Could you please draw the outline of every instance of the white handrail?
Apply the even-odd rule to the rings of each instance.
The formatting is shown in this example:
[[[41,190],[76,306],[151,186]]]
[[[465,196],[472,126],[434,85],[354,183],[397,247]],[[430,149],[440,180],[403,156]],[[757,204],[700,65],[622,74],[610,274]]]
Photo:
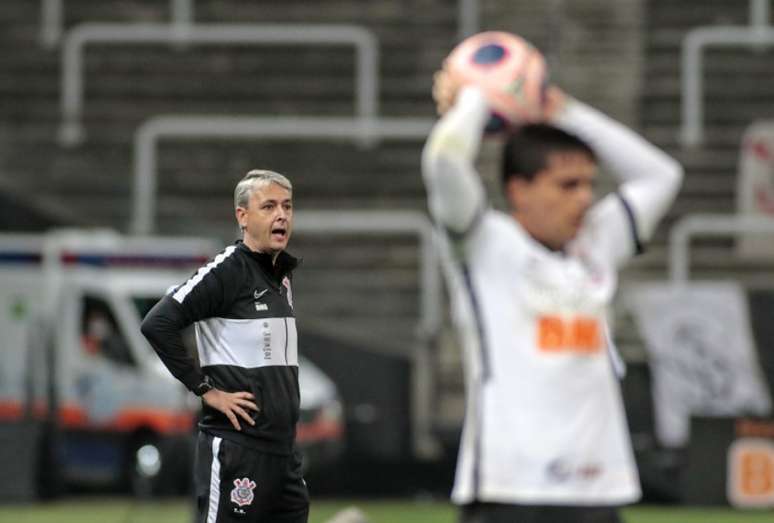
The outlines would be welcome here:
[[[177,32],[179,36],[184,37],[190,30],[193,26],[194,20],[193,0],[171,0],[171,22],[173,29]]]
[[[458,0],[458,38],[460,41],[480,31],[480,12],[478,0]]]
[[[429,351],[433,336],[438,334],[441,326],[442,286],[433,225],[425,214],[417,211],[367,211],[361,210],[337,211],[297,211],[294,220],[294,232],[299,233],[345,234],[354,233],[361,235],[380,235],[398,233],[416,234],[420,243],[419,261],[420,265],[420,318],[418,330],[418,345],[413,351],[411,413],[414,451],[421,457],[431,457],[438,445],[432,434],[433,423],[431,378],[432,370]]]
[[[63,0],[41,0],[41,27],[40,40],[42,45],[47,48],[53,48],[59,43],[63,30]],[[177,32],[184,33],[189,29],[193,21],[194,15],[193,0],[170,0],[171,22]]]
[[[768,0],[750,0],[750,26],[709,26],[695,28],[688,32],[683,40],[681,54],[681,105],[682,121],[679,138],[683,145],[693,147],[704,142],[704,112],[703,101],[704,91],[703,68],[703,50],[710,46],[719,46],[728,47],[741,45],[760,46],[774,44],[774,27],[769,25],[769,9]]]
[[[682,285],[690,280],[690,245],[691,239],[697,236],[730,236],[742,233],[774,233],[774,218],[758,216],[710,214],[687,215],[678,221],[671,229],[669,240],[669,273],[671,282],[676,285]]]
[[[53,48],[59,43],[63,29],[63,0],[41,0],[41,31],[40,38],[42,45],[48,48]],[[457,14],[458,20],[458,36],[460,40],[479,31],[480,25],[480,12],[478,0],[458,0]],[[172,24],[179,33],[187,32],[193,22],[194,16],[193,0],[171,0],[171,16]],[[763,4],[766,0],[757,3]],[[754,5],[756,0],[751,0]],[[764,5],[767,10],[768,5]]]
[[[437,252],[434,246],[434,229],[426,214],[415,211],[336,210],[334,211],[297,211],[294,218],[294,232],[299,233],[338,233],[342,234],[355,233],[363,235],[381,235],[397,233],[415,233],[420,241],[420,279],[422,292],[420,298],[420,331],[423,335],[437,332],[441,323],[440,303],[441,299],[441,285],[437,259]]]
[[[764,28],[768,26],[770,21],[770,11],[769,0],[751,0],[749,6],[749,23],[751,27],[762,27]]]
[[[299,45],[309,44],[328,45],[353,45],[357,51],[354,95],[356,115],[362,118],[371,118],[378,114],[378,80],[379,58],[378,42],[373,32],[355,25],[259,24],[238,25],[234,24],[205,24],[195,25],[183,32],[176,31],[173,26],[153,24],[82,24],[69,32],[65,38],[62,60],[63,64],[61,94],[62,123],[59,134],[60,142],[64,145],[74,145],[83,140],[83,128],[81,122],[83,103],[83,48],[90,43],[159,43],[212,44]]]
[[[41,21],[40,44],[47,48],[54,48],[59,41],[61,37],[63,23],[62,19],[63,5],[63,0],[42,0],[41,7]]]
[[[206,137],[229,138],[292,138],[300,140],[341,140],[361,144],[383,139],[396,138],[424,139],[434,123],[433,119],[390,118],[335,118],[289,117],[182,116],[169,115],[154,117],[144,122],[135,133],[134,144],[134,174],[130,230],[136,234],[151,234],[155,228],[156,207],[157,163],[156,151],[158,141],[162,138],[197,138]]]

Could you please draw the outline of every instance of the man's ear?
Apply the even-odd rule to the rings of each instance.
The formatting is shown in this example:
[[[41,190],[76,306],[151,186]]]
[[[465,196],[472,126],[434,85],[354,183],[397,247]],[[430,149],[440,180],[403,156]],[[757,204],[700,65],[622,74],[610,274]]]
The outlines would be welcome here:
[[[235,212],[235,216],[238,224],[241,230],[244,230],[246,227],[246,218],[247,210],[242,207],[236,207]]]

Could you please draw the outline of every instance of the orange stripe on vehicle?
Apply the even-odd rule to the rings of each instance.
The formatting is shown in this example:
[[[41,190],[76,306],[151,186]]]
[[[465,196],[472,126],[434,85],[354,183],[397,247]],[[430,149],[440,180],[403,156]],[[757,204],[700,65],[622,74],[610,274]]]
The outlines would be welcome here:
[[[299,424],[297,427],[296,439],[298,443],[307,443],[325,439],[340,439],[343,435],[343,427],[341,423],[330,421],[321,420],[306,424]]]
[[[85,409],[74,404],[63,404],[59,410],[59,421],[64,427],[73,428],[86,428],[94,424],[90,424]]]
[[[74,403],[66,403],[60,406],[58,413],[59,421],[63,427],[73,429],[83,429],[110,430],[122,432],[130,432],[142,427],[148,427],[159,433],[172,433],[185,432],[191,430],[194,424],[194,414],[188,413],[173,412],[157,409],[139,408],[127,408],[117,411],[115,415],[108,420],[101,422],[97,422],[90,420],[86,409]],[[17,401],[5,401],[0,403],[0,421],[20,420],[23,416],[24,412],[22,403]],[[46,414],[46,407],[44,403],[38,402],[33,407],[34,418],[44,418]]]
[[[0,401],[0,421],[6,421],[19,420],[25,417],[25,408],[22,402],[14,400],[6,400],[4,401]],[[45,418],[47,411],[46,405],[43,401],[38,401],[33,404],[31,411],[32,417],[36,419]]]
[[[152,428],[159,433],[181,432],[190,430],[193,426],[194,418],[192,414],[188,413],[177,413],[160,410],[136,408],[129,408],[120,411],[112,425],[120,431],[130,431],[138,427],[147,426]]]
[[[23,411],[21,403],[8,401],[0,402],[0,420],[6,421],[18,419],[22,417]]]

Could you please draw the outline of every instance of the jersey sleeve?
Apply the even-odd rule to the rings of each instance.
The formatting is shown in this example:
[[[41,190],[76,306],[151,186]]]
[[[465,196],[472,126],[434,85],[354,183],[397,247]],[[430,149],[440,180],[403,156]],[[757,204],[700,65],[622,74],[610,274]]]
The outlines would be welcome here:
[[[601,166],[620,180],[617,192],[604,198],[591,210],[586,226],[591,228],[597,246],[607,251],[608,255],[618,266],[639,251],[652,236],[658,224],[676,197],[682,181],[683,169],[678,162],[630,129],[577,100],[570,100],[552,123],[557,126],[580,137],[590,146],[597,156]]]
[[[424,149],[422,160],[422,172],[427,191],[429,211],[434,221],[452,235],[457,237],[466,235],[475,225],[485,209],[486,199],[484,186],[474,166],[484,128],[490,112],[482,93],[477,88],[465,87],[460,92],[454,106],[440,119],[431,132]]]
[[[141,324],[141,331],[172,375],[184,384],[192,392],[203,380],[204,376],[194,356],[187,351],[183,342],[182,331],[197,320],[220,315],[226,306],[236,285],[228,285],[225,270],[217,256],[212,262],[201,268],[185,283],[173,289],[158,302],[148,313]]]

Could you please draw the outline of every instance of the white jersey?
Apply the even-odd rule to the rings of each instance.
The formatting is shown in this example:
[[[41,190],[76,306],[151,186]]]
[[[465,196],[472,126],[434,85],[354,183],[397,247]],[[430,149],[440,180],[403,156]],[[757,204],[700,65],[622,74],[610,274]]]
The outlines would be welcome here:
[[[467,407],[453,496],[455,503],[478,501],[523,504],[613,505],[636,501],[641,494],[619,387],[610,354],[606,315],[617,286],[617,268],[637,251],[640,238],[647,238],[676,193],[682,172],[674,161],[625,128],[577,101],[571,101],[554,124],[581,137],[592,146],[602,163],[623,179],[619,193],[607,196],[590,210],[577,237],[561,252],[550,251],[531,237],[512,216],[487,207],[482,184],[472,166],[488,111],[482,95],[473,88],[464,89],[455,107],[435,127],[424,153],[423,168],[432,216],[447,234],[444,244],[444,262],[452,299],[453,317],[463,340],[467,393]]]

